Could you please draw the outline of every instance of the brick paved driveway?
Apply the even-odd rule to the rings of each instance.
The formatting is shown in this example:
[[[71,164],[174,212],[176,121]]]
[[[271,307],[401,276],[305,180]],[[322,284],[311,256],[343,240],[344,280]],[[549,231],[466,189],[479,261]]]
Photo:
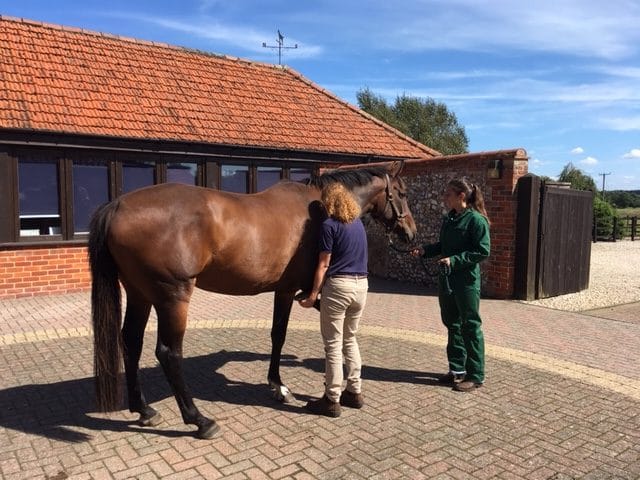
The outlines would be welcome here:
[[[437,300],[416,287],[373,281],[361,337],[367,405],[362,411],[345,410],[338,420],[307,415],[301,406],[322,391],[322,349],[315,312],[294,307],[281,374],[296,395],[296,404],[283,406],[271,400],[264,382],[268,366],[270,295],[244,298],[198,293],[193,300],[185,347],[187,378],[201,411],[219,420],[222,430],[213,440],[196,440],[182,420],[153,354],[155,335],[150,324],[142,361],[146,394],[166,420],[156,428],[140,429],[126,410],[108,416],[94,412],[92,397],[92,346],[88,328],[89,308],[87,294],[0,301],[0,474],[1,478],[141,478],[516,478],[640,478],[640,326],[637,322],[549,310],[513,302],[484,300],[482,305],[487,345],[487,385],[473,394],[460,394],[434,384],[434,377],[445,369],[443,327],[439,325]],[[637,318],[638,309],[629,308],[628,318]]]

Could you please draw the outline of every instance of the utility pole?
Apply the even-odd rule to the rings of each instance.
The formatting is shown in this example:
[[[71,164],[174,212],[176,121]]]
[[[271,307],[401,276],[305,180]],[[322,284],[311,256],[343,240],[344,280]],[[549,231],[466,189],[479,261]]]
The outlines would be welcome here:
[[[602,198],[604,201],[605,197],[605,178],[606,176],[611,174],[611,172],[607,173],[601,173],[598,175],[602,176]]]
[[[269,45],[265,42],[261,45],[265,48],[278,49],[278,65],[281,65],[281,57],[283,49],[298,49],[298,44],[294,44],[293,46],[284,46],[284,37],[281,33],[279,29],[277,30],[278,36],[277,40],[277,45]]]

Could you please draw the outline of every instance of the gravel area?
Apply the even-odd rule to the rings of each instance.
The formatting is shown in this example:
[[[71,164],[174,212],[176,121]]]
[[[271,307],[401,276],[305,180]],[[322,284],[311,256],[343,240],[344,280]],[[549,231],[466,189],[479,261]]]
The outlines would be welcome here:
[[[634,302],[640,302],[640,241],[625,240],[616,242],[600,242],[592,244],[589,289],[580,292],[543,299],[531,301],[525,303],[568,311],[582,311]]]

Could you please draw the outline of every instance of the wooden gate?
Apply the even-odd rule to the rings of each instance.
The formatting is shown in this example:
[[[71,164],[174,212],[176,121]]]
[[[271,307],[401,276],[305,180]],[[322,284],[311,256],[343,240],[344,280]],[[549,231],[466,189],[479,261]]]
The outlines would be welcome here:
[[[530,300],[577,292],[588,288],[589,278],[591,246],[591,237],[593,221],[593,192],[575,190],[541,182],[540,178],[533,175],[527,175],[518,180],[518,214],[516,235],[515,298]]]

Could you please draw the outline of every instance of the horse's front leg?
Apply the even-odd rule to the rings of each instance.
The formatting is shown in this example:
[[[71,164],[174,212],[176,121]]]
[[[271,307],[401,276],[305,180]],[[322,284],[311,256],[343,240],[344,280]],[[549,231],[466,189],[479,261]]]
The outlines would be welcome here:
[[[280,376],[280,364],[282,349],[285,341],[287,328],[295,292],[284,292],[276,291],[274,299],[273,321],[271,333],[272,347],[269,371],[268,376],[268,384],[275,398],[284,403],[290,403],[295,400],[291,392],[283,383]]]

